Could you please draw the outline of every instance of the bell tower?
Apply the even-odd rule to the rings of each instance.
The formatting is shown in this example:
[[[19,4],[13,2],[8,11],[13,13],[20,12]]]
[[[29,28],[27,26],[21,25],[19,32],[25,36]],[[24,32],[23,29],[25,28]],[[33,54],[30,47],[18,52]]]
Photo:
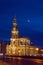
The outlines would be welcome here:
[[[11,32],[12,34],[12,36],[10,40],[11,40],[11,44],[15,42],[16,39],[18,39],[18,32],[19,32],[17,27],[17,23],[16,16],[13,21],[13,27]]]
[[[17,25],[16,16],[14,19],[13,25],[12,34],[12,38],[18,38],[18,32]]]

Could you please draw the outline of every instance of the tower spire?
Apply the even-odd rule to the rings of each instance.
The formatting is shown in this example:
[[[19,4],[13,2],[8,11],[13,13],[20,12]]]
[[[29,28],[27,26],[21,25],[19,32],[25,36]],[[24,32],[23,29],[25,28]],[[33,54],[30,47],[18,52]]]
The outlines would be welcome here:
[[[16,19],[16,15],[14,18],[14,22]]]
[[[13,26],[17,28],[17,22],[16,17],[15,15],[13,22]]]
[[[16,17],[15,15],[13,22],[14,20],[13,25],[12,34],[12,38],[18,38],[18,33],[17,22]]]

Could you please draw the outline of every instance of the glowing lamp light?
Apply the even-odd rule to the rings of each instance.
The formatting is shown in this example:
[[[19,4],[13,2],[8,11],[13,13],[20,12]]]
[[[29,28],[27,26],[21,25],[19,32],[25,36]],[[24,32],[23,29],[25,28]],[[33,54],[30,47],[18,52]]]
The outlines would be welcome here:
[[[11,38],[11,39],[9,40],[14,41],[16,40]]]
[[[37,52],[39,49],[40,48],[36,48]]]

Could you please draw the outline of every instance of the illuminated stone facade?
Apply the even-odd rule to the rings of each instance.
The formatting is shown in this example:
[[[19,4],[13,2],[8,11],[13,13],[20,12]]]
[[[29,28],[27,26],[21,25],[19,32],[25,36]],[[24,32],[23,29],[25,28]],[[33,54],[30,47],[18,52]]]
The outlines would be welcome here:
[[[31,46],[30,44],[30,40],[27,38],[25,38],[21,37],[23,38],[19,37],[18,33],[19,33],[17,26],[17,22],[15,17],[14,19],[13,26],[12,32],[11,30],[12,34],[12,37],[10,39],[10,45],[7,44],[6,49],[6,54],[8,55],[21,56],[38,56],[39,55],[38,51],[39,53],[39,48],[35,47],[36,46]],[[43,55],[43,54],[42,53],[42,55]]]
[[[41,48],[40,51],[40,56],[43,56],[43,48]]]
[[[30,49],[29,51],[30,47],[30,40],[27,38],[19,38],[18,32],[19,34],[19,32],[17,28],[17,22],[15,17],[14,19],[12,32],[12,36],[10,40],[11,41],[9,46],[7,43],[6,50],[6,54],[8,55],[21,56],[25,56],[26,54],[26,56],[30,55]]]
[[[39,56],[39,52],[38,54],[39,51],[39,48],[38,48],[34,46],[30,46],[30,56]]]

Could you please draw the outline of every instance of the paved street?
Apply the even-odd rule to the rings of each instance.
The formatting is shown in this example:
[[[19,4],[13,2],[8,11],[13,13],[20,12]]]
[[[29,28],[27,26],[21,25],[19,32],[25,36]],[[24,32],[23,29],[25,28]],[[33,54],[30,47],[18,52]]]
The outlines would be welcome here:
[[[5,58],[5,61],[1,61],[0,59],[0,65],[43,65],[43,60],[39,59],[35,59],[23,58],[18,57],[20,58],[13,57],[15,58],[8,59],[6,60]]]

